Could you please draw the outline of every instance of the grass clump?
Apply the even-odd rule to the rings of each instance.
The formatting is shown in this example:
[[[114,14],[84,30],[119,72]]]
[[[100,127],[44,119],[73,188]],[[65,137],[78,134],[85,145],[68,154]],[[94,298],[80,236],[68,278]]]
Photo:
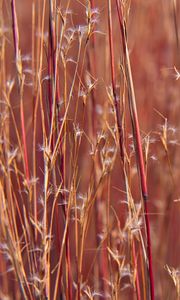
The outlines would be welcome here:
[[[178,23],[179,7],[175,0],[163,7],[161,3],[148,3],[115,0],[99,1],[69,1],[48,0],[23,2],[13,0],[0,2],[1,12],[0,32],[0,200],[0,299],[139,299],[177,299],[179,295],[178,247],[177,236],[179,203],[178,172],[178,109],[179,59],[179,34]],[[163,20],[163,33],[161,27],[159,19]]]

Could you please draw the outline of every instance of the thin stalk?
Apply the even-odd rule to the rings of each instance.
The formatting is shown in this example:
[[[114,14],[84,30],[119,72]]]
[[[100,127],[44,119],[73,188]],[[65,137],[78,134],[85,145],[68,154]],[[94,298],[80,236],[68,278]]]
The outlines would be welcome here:
[[[29,185],[30,174],[29,173],[29,167],[27,149],[26,137],[25,126],[24,114],[23,101],[22,94],[24,83],[24,77],[22,73],[22,65],[21,56],[19,48],[19,35],[16,10],[15,4],[15,0],[11,0],[12,21],[12,25],[14,42],[15,54],[16,66],[18,77],[18,82],[20,97],[20,115],[21,119],[22,135],[24,147],[24,163],[27,185]]]
[[[89,36],[87,37],[86,46],[88,46],[88,45],[93,48],[87,51],[87,55],[87,64],[90,74],[91,74],[93,70],[93,76],[95,77],[97,76],[96,65],[97,64],[95,48],[96,39],[95,38],[95,34],[91,34],[92,30],[93,30],[91,22],[92,15],[92,11],[95,7],[94,2],[95,1],[91,0],[88,3],[88,18]],[[101,278],[106,278],[108,273],[107,266],[107,264],[102,262],[106,262],[106,251],[104,250],[103,249],[102,253],[98,253],[99,267],[96,278],[95,277],[96,283],[97,284],[99,284],[99,288],[106,294],[108,293],[107,285],[104,280],[101,284]],[[93,88],[91,94],[90,109],[91,113],[90,114],[90,135],[92,139],[94,146],[96,142],[96,136],[97,118],[95,106],[96,104],[95,92]],[[101,226],[102,214],[100,210],[99,209],[101,198],[98,194],[95,203],[95,218],[96,242],[97,249],[101,243],[101,241],[98,234],[101,232]],[[96,187],[98,183],[98,172],[100,168],[97,156],[94,159],[94,171],[93,169],[95,181],[94,182],[94,192],[96,189]],[[92,59],[93,63],[91,65],[91,55],[89,54],[92,54]]]
[[[32,41],[32,68],[33,80],[32,95],[33,99],[32,116],[32,135],[33,143],[32,141],[33,150],[32,148],[33,158],[33,176],[35,180],[36,178],[36,162],[37,164],[36,155],[36,143],[37,123],[37,115],[39,100],[38,96],[36,96],[36,92],[35,76],[35,4],[34,0],[33,0],[32,7],[32,33],[31,37]],[[36,225],[38,220],[37,213],[38,215],[37,208],[37,184],[34,184],[33,190],[34,208],[34,219]],[[34,230],[35,242],[37,241],[37,230],[36,226]]]
[[[60,97],[61,96],[57,96],[57,89],[59,92],[59,85],[57,81],[58,74],[56,70],[57,70],[57,58],[56,60],[57,46],[56,48],[57,43],[56,26],[57,26],[55,17],[56,13],[55,9],[56,7],[56,1],[52,1],[50,0],[49,3],[49,31],[48,52],[48,72],[49,76],[48,85],[48,90],[49,112],[49,125],[51,129],[53,124],[55,125],[56,120],[53,120],[53,115],[52,111],[53,107],[53,101],[58,101],[58,97]],[[60,236],[59,211],[58,206],[56,201],[55,209],[56,217],[57,240],[57,251],[59,254],[60,248]],[[50,134],[50,140],[49,144],[51,148],[51,152],[53,151],[55,142],[56,135],[56,131],[54,130],[51,136],[51,132]],[[56,188],[57,185],[56,174],[56,169],[55,166],[52,170],[53,184]],[[50,298],[50,291],[51,293],[50,284],[51,284],[50,277],[50,258],[49,261],[48,265],[49,269],[49,273],[48,278],[49,284],[49,291],[48,298]]]
[[[173,2],[173,16],[174,24],[175,34],[176,40],[177,50],[179,50],[179,33],[178,26],[177,11],[177,2],[176,0],[172,0]]]
[[[118,102],[117,97],[116,89],[115,68],[114,62],[115,60],[114,55],[113,36],[112,21],[111,4],[111,0],[108,0],[108,22],[109,38],[110,56],[111,76],[112,88],[113,92],[114,104],[116,116],[116,120],[118,131],[118,141],[120,149],[120,154],[121,162],[123,170],[123,178],[128,204],[130,216],[132,214],[131,211],[132,210],[131,205],[129,199],[129,187],[126,168],[126,158],[125,154],[124,135],[124,131],[122,123],[124,112],[123,110],[122,115],[123,116],[120,115]],[[136,281],[136,289],[138,300],[140,300],[139,285],[139,279],[138,274],[137,272]],[[136,254],[134,250],[134,242],[133,240],[132,247],[132,253],[134,261],[136,262],[137,260]]]
[[[123,49],[125,61],[125,67],[127,82],[128,90],[128,94],[130,110],[132,126],[133,130],[134,140],[137,158],[137,166],[139,170],[142,196],[144,201],[144,209],[146,229],[147,239],[147,244],[149,276],[150,287],[151,295],[151,299],[153,300],[155,299],[154,292],[154,279],[153,275],[152,256],[151,239],[150,228],[150,224],[148,212],[148,207],[147,203],[148,197],[147,182],[142,148],[140,131],[139,122],[137,112],[136,101],[133,82],[128,48],[127,44],[126,29],[126,25],[123,16],[122,10],[118,0],[116,0],[116,4],[117,8],[119,21],[121,32],[122,37]]]

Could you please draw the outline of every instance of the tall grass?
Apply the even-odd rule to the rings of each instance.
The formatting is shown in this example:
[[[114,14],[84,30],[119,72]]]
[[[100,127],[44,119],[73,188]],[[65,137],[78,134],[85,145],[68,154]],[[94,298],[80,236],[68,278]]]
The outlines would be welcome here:
[[[178,168],[179,156],[178,100],[179,94],[179,4],[173,0],[168,3],[112,0],[102,1],[80,1],[36,0],[23,2],[16,0],[6,1],[0,0],[0,9],[0,146],[0,299],[139,299],[178,299],[180,295],[178,224],[179,202]]]

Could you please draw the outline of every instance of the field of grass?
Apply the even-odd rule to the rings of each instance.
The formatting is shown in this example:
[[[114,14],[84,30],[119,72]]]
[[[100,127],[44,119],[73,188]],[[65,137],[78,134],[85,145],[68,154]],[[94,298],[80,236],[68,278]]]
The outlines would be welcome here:
[[[175,0],[28,0],[0,0],[0,300],[36,299],[61,300],[101,300],[105,299],[120,300],[180,300],[180,240],[179,236],[180,220],[180,76],[180,2]]]

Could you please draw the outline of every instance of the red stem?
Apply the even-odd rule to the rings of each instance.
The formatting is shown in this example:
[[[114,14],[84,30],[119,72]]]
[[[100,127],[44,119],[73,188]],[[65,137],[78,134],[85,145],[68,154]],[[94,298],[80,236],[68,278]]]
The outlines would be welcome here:
[[[143,153],[141,141],[140,131],[138,117],[137,113],[136,102],[133,83],[130,63],[129,58],[129,54],[127,44],[126,32],[126,28],[121,7],[118,0],[116,0],[116,3],[118,14],[122,38],[123,49],[124,53],[126,68],[126,73],[129,90],[128,89],[129,95],[129,101],[131,117],[132,122],[133,132],[136,149],[137,158],[138,166],[140,174],[141,186],[142,194],[144,202],[145,221],[146,225],[147,243],[147,247],[149,266],[149,276],[151,296],[151,300],[155,300],[154,293],[154,283],[152,263],[151,237],[150,234],[150,223],[148,213],[148,208],[147,203],[148,197],[147,182],[144,163]]]

